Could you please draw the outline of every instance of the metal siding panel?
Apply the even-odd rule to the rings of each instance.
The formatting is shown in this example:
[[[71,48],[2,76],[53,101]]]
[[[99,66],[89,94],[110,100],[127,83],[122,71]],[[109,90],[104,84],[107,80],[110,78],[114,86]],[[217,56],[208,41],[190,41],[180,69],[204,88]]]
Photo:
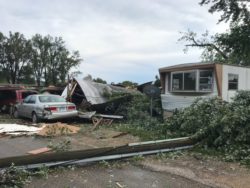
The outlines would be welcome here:
[[[172,111],[176,109],[180,109],[185,108],[189,106],[198,98],[211,98],[217,96],[216,93],[210,93],[205,95],[189,96],[180,95],[176,95],[169,93],[164,95],[164,94],[161,95],[162,103],[162,107],[163,109],[168,111]]]

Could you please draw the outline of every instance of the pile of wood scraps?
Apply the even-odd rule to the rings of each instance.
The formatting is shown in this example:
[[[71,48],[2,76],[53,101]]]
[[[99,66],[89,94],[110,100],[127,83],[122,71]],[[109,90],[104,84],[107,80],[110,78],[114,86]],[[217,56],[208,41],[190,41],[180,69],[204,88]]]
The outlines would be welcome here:
[[[98,126],[105,125],[111,125],[114,120],[117,119],[123,119],[123,116],[117,115],[112,115],[100,114],[96,114],[96,111],[88,112],[83,112],[79,111],[79,115],[77,115],[81,118],[86,119],[91,119],[93,124],[93,126],[92,130],[95,130]]]
[[[105,125],[109,125],[107,126],[111,125],[114,119],[123,119],[123,116],[114,115],[110,115],[98,114],[100,115],[96,115],[92,117],[92,120],[93,126],[92,130],[95,130],[98,126]]]
[[[80,127],[72,126],[64,123],[56,122],[58,123],[46,124],[43,125],[41,130],[37,132],[37,135],[42,136],[58,136],[62,135],[77,134],[80,129]]]

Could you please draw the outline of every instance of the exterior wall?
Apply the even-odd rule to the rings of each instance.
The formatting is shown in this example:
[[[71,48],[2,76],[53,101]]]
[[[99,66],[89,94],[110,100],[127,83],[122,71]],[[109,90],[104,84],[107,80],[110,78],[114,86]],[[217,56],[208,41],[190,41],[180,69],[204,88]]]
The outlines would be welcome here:
[[[203,93],[201,92],[170,92],[168,88],[167,90],[168,87],[166,87],[165,91],[166,92],[161,95],[162,103],[162,107],[165,111],[169,111],[170,112],[176,109],[178,109],[185,108],[189,106],[198,98],[209,98],[213,97],[218,96],[218,91],[215,74],[214,72],[213,77],[213,88],[212,92]],[[165,78],[166,82],[165,80],[166,83],[170,83],[170,76],[169,76]]]
[[[168,93],[169,89],[168,83],[169,84],[168,78],[169,80],[169,75],[167,74],[165,74],[165,91],[164,92],[165,94]]]
[[[222,99],[230,102],[232,97],[236,94],[237,90],[228,90],[228,74],[237,74],[238,76],[238,90],[250,90],[250,68],[238,67],[237,66],[223,65],[223,69],[222,74],[223,74],[222,79]]]
[[[162,102],[162,106],[164,110],[168,111],[172,111],[176,109],[180,109],[185,108],[189,106],[198,98],[211,98],[217,96],[217,93],[211,92],[213,93],[202,94],[198,94],[188,95],[183,93],[179,94],[175,94],[171,93],[163,94],[161,96]]]

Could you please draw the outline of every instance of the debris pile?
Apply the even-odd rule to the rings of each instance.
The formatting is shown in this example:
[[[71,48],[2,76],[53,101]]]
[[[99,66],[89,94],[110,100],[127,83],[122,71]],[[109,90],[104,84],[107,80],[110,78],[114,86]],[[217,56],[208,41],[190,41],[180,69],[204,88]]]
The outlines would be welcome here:
[[[56,136],[72,134],[79,133],[77,132],[81,129],[79,127],[68,125],[63,123],[57,122],[58,123],[46,124],[43,125],[41,130],[37,132],[37,135],[42,136]]]
[[[15,124],[0,124],[0,134],[7,135],[32,135],[36,133],[42,129],[43,128],[40,128],[32,126],[23,125]]]
[[[58,122],[59,123],[45,124],[44,124],[40,127],[29,126],[25,125],[13,124],[0,124],[0,135],[13,135],[17,136],[28,135],[50,136],[55,136],[64,135],[73,134],[77,133],[80,129],[79,127],[69,125]]]

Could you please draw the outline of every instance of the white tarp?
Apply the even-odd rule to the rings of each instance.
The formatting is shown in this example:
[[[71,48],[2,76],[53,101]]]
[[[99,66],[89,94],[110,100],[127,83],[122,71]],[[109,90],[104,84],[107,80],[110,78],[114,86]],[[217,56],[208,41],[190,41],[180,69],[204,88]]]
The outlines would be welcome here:
[[[15,124],[0,124],[0,134],[3,133],[1,134],[12,135],[29,135],[37,133],[38,131],[42,129],[42,127],[40,128],[32,126],[23,125]]]

